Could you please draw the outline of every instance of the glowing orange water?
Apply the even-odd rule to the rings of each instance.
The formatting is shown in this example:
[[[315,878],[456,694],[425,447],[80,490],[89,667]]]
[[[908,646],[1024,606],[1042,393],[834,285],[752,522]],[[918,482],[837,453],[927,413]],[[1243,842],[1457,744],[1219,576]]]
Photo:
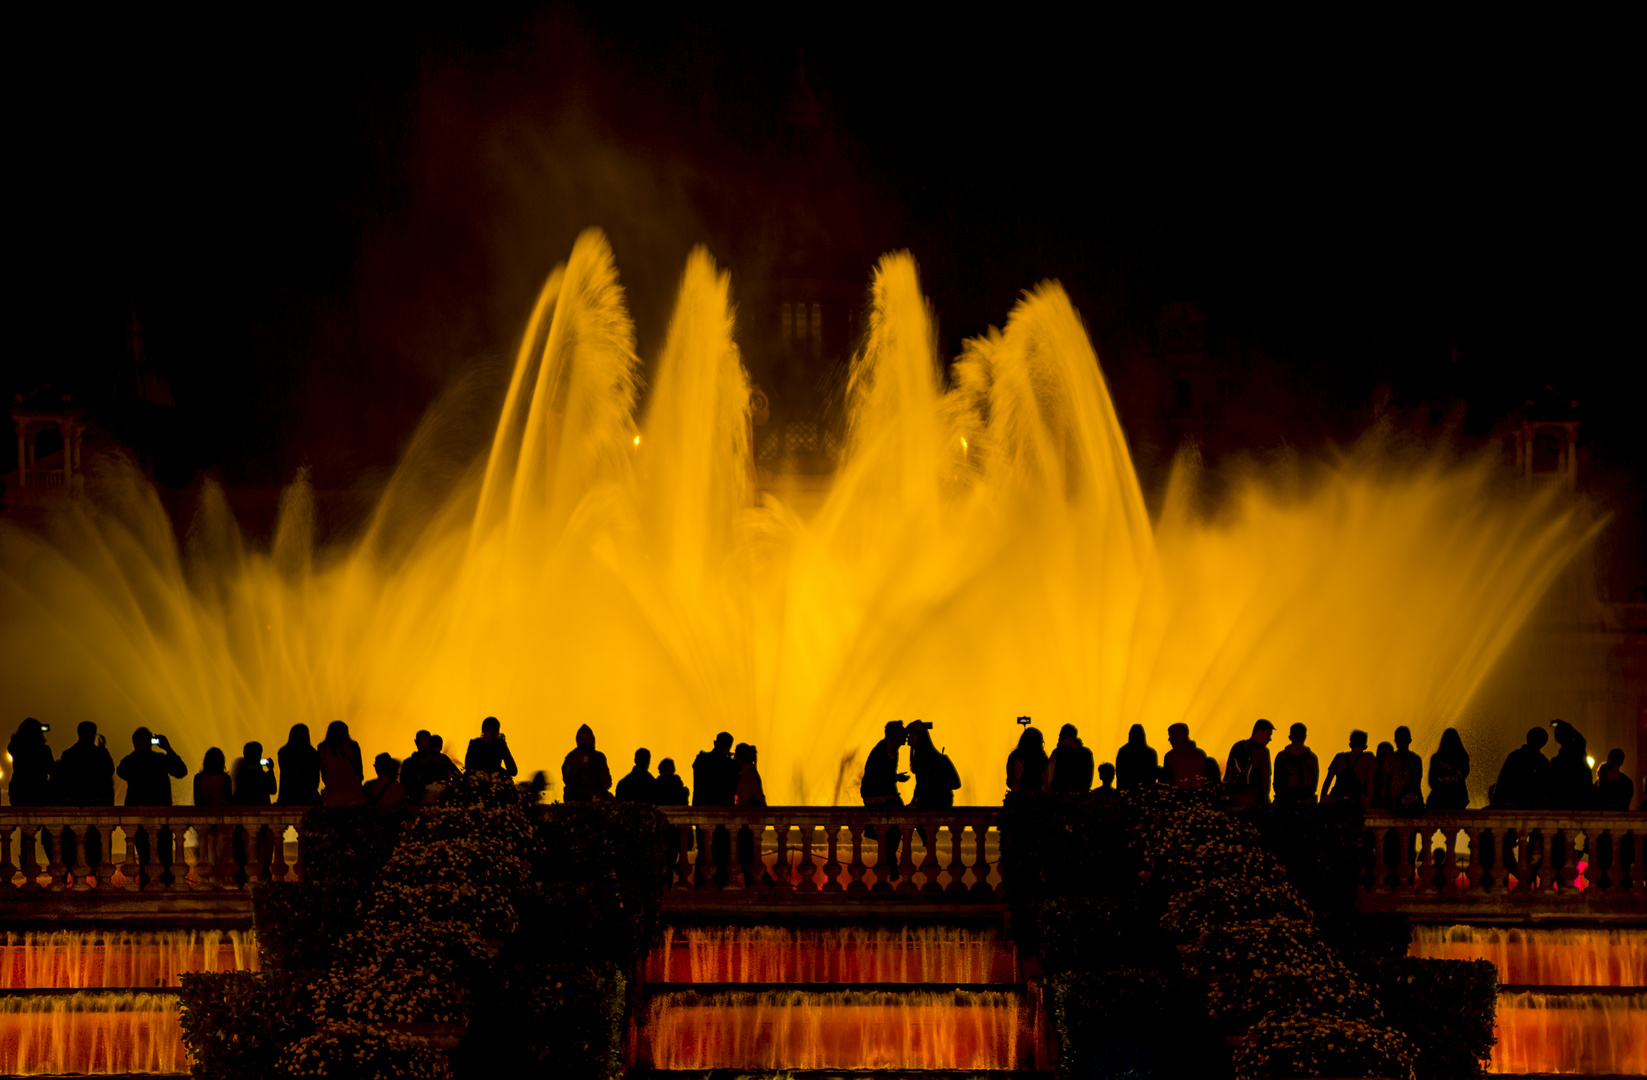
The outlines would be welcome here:
[[[105,1074],[188,1071],[188,1060],[182,1044],[176,996],[127,992],[0,998],[0,1073],[11,1075],[65,1074],[70,1073]]]
[[[177,987],[182,972],[260,969],[252,931],[183,930],[141,931],[100,930],[87,932],[73,931],[6,933],[0,944],[0,989]]]
[[[644,977],[648,983],[896,983],[1002,984],[1020,982],[1015,946],[995,929],[974,930],[952,927],[848,927],[813,929],[773,926],[739,927],[667,927],[648,957]]]
[[[287,491],[270,551],[249,549],[211,486],[187,546],[178,545],[154,491],[131,472],[104,474],[96,501],[60,515],[46,538],[0,529],[0,713],[167,731],[192,766],[209,746],[278,745],[291,722],[349,721],[365,750],[409,751],[412,730],[427,726],[458,750],[487,713],[499,716],[524,767],[554,767],[587,719],[620,774],[638,744],[685,763],[722,728],[758,745],[770,800],[819,802],[853,794],[850,757],[872,744],[887,718],[933,719],[963,778],[960,802],[997,800],[1015,715],[1030,713],[1049,731],[1071,720],[1102,753],[1136,720],[1158,740],[1179,719],[1217,756],[1259,716],[1308,722],[1317,748],[1342,746],[1349,729],[1410,724],[1421,746],[1454,721],[1546,586],[1586,536],[1583,525],[1548,494],[1522,501],[1493,491],[1488,464],[1396,463],[1378,437],[1333,460],[1248,477],[1213,518],[1199,512],[1195,467],[1182,464],[1152,525],[1093,347],[1062,288],[1046,283],[1016,305],[1003,331],[969,343],[946,386],[912,259],[891,255],[876,270],[868,335],[851,371],[848,449],[826,498],[809,520],[771,495],[753,505],[748,468],[748,384],[735,343],[729,281],[701,250],[690,257],[643,416],[635,416],[641,370],[609,247],[591,232],[551,276],[530,319],[490,448],[478,461],[456,454],[466,402],[433,411],[358,540],[314,551],[312,497],[301,479]]]

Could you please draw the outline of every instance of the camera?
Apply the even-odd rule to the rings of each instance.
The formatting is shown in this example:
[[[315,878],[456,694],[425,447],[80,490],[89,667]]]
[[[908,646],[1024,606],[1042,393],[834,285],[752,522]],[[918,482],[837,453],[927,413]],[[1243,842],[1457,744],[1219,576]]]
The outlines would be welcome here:
[[[157,736],[151,736],[151,745],[158,747],[161,742],[160,738]]]
[[[41,732],[48,732],[51,730],[49,724],[41,723],[40,728]]]
[[[260,763],[263,767],[267,768],[272,764],[271,759],[265,758],[260,759]]]
[[[1017,724],[1028,727],[1032,722],[1032,718],[1029,716],[1020,716],[1016,718]]]

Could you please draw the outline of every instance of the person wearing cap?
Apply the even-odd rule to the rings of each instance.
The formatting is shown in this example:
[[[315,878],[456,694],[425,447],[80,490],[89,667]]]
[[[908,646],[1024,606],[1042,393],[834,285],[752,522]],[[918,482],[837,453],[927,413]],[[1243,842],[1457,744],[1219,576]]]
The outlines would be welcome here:
[[[1268,745],[1275,726],[1265,718],[1255,721],[1251,736],[1234,744],[1227,759],[1224,782],[1231,796],[1230,809],[1235,812],[1256,813],[1267,807],[1270,801],[1271,763]]]

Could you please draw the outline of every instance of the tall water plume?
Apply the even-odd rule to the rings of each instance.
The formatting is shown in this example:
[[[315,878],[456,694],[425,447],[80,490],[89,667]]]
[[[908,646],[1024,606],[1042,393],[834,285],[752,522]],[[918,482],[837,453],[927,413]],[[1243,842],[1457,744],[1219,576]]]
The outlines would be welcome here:
[[[1063,289],[1046,283],[1023,297],[1001,330],[969,343],[945,387],[929,310],[909,255],[887,256],[874,271],[869,329],[851,374],[848,449],[822,507],[808,518],[772,495],[750,498],[748,394],[728,279],[701,250],[690,257],[643,418],[635,414],[641,367],[609,246],[590,232],[548,279],[530,318],[488,451],[467,464],[443,455],[444,412],[432,413],[358,540],[315,551],[312,494],[301,476],[287,493],[271,551],[243,541],[220,492],[208,486],[186,544],[177,543],[156,493],[130,468],[104,466],[93,498],[62,510],[42,535],[0,529],[0,705],[10,714],[167,731],[192,765],[209,745],[278,744],[290,723],[347,720],[366,750],[409,751],[411,731],[427,726],[458,747],[485,714],[500,716],[523,767],[553,766],[587,720],[618,767],[636,745],[683,760],[724,728],[757,745],[772,801],[828,801],[887,718],[931,719],[963,775],[962,800],[993,801],[1019,713],[1050,727],[1073,721],[1101,752],[1138,721],[1156,737],[1180,719],[1216,754],[1261,716],[1309,722],[1317,747],[1340,745],[1348,729],[1410,724],[1421,745],[1456,718],[1545,587],[1588,535],[1585,522],[1553,493],[1519,498],[1496,491],[1488,463],[1398,460],[1378,438],[1285,476],[1257,471],[1206,513],[1193,463],[1176,470],[1160,519],[1151,524],[1096,355]]]

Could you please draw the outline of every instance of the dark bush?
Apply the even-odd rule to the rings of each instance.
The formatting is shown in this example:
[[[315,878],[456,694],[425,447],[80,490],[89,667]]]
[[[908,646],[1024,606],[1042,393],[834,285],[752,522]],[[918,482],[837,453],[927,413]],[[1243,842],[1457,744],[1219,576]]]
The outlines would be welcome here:
[[[274,1076],[275,1063],[284,1048],[313,1029],[308,1001],[301,984],[279,973],[225,972],[181,974],[180,1008],[182,1032],[192,1054],[191,1076],[213,1080],[261,1080]]]
[[[1496,968],[1490,962],[1402,957],[1386,963],[1374,988],[1391,1026],[1404,1033],[1418,1053],[1414,1065],[1416,1080],[1452,1080],[1479,1076],[1496,1040],[1494,1032],[1498,986]]]
[[[267,971],[298,973],[322,970],[331,964],[339,945],[360,930],[365,911],[358,882],[307,881],[296,883],[279,882],[256,885],[253,890],[253,908],[261,968]]]
[[[513,1072],[592,1080],[613,1080],[623,1074],[623,1039],[628,1017],[627,983],[611,964],[561,963],[531,963],[512,960],[500,970],[491,1009],[475,1015],[464,1043],[452,1055],[457,1074],[491,1077]]]
[[[1010,911],[1012,931],[1021,948],[1035,951],[1042,904],[1056,897],[1128,897],[1138,893],[1140,864],[1130,842],[1128,826],[1134,815],[1129,804],[1110,790],[1080,795],[1010,795],[1000,817],[1000,867]]]
[[[337,807],[315,806],[305,813],[302,825],[301,858],[304,880],[336,884],[351,883],[363,891],[376,881],[398,842],[402,826],[413,817],[413,811],[364,807]]]
[[[1259,826],[1261,841],[1284,866],[1288,880],[1320,919],[1348,916],[1357,902],[1359,876],[1370,861],[1360,804],[1329,803],[1274,807]]]
[[[1156,967],[1171,962],[1154,913],[1146,913],[1136,899],[1061,897],[1046,901],[1039,913],[1039,957],[1047,972],[1092,971],[1114,968]]]
[[[1227,1049],[1207,1036],[1198,1020],[1202,1006],[1197,989],[1157,970],[1115,969],[1101,972],[1061,974],[1048,979],[1050,1017],[1059,1041],[1058,1074],[1061,1080],[1142,1080],[1149,1077],[1216,1076],[1227,1070]]]

